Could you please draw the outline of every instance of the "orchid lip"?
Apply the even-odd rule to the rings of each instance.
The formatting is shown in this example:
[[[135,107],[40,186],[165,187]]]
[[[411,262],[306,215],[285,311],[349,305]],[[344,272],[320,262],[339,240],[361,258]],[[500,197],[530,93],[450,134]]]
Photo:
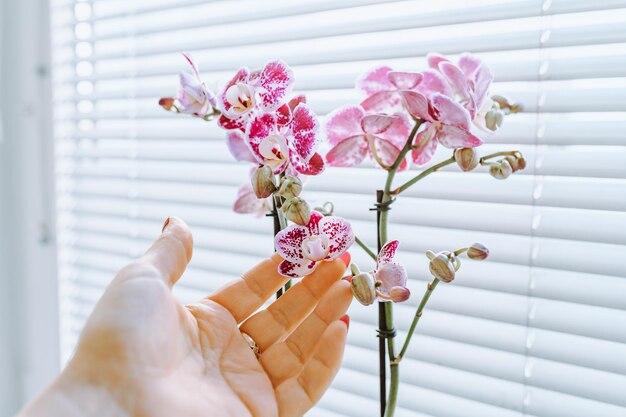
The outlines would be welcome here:
[[[246,84],[238,83],[228,88],[225,95],[226,100],[231,106],[230,110],[236,113],[241,114],[245,113],[252,109],[255,105],[254,90],[252,87]]]
[[[275,168],[283,164],[287,160],[288,152],[285,139],[281,136],[276,134],[271,134],[262,140],[259,145],[259,154],[265,159],[267,164]]]
[[[328,236],[324,235],[311,235],[302,242],[302,249],[304,256],[308,259],[312,261],[320,261],[326,258],[330,251],[329,240]]]

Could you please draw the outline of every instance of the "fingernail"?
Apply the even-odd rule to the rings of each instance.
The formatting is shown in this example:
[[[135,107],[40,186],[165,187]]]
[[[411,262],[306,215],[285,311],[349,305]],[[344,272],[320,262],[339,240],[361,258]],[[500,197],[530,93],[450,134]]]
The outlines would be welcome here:
[[[351,260],[351,256],[349,252],[345,252],[345,253],[341,255],[339,259],[341,259],[345,265],[346,269],[350,264]]]
[[[162,228],[162,233],[169,224],[170,222],[170,217],[168,217],[165,221]]]
[[[340,318],[341,321],[345,323],[348,329],[349,329],[350,325],[350,321],[349,314],[348,316],[347,314]]]

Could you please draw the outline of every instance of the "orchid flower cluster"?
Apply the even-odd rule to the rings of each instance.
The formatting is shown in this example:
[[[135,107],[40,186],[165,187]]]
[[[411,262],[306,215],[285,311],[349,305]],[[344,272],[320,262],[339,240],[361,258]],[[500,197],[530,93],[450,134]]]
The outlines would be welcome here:
[[[490,251],[479,243],[452,251],[427,252],[429,271],[433,278],[423,296],[401,350],[396,354],[391,310],[393,304],[408,301],[411,295],[407,285],[407,269],[394,258],[400,242],[387,239],[388,209],[396,197],[419,181],[448,165],[455,164],[463,171],[471,171],[481,165],[496,179],[504,179],[527,165],[519,151],[503,151],[480,157],[476,149],[501,127],[505,116],[521,111],[521,106],[502,96],[490,95],[493,73],[481,60],[469,54],[462,54],[456,62],[437,54],[427,55],[428,68],[420,72],[397,71],[387,66],[376,67],[357,79],[356,87],[364,97],[360,103],[339,108],[328,115],[323,126],[303,95],[292,95],[294,76],[292,69],[281,60],[270,61],[258,70],[239,69],[217,94],[210,91],[201,77],[196,63],[189,54],[183,54],[188,67],[180,75],[179,95],[160,99],[159,104],[168,111],[187,114],[208,121],[216,120],[218,126],[226,130],[226,143],[234,159],[250,163],[250,182],[240,188],[234,206],[234,211],[259,216],[268,214],[274,217],[275,250],[284,258],[278,268],[279,273],[290,278],[299,278],[310,274],[320,262],[331,261],[339,257],[356,242],[373,260],[374,265],[370,272],[361,272],[357,265],[352,265],[349,279],[354,297],[365,306],[380,302],[379,326],[389,334],[387,345],[391,377],[384,415],[390,417],[394,415],[398,388],[398,369],[426,303],[439,282],[451,282],[460,268],[462,255],[475,260],[485,259]],[[356,236],[349,222],[333,214],[332,203],[313,210],[301,195],[306,177],[322,174],[326,167],[352,167],[361,163],[368,158],[387,173],[387,181],[377,194],[378,222],[378,255]],[[420,173],[402,185],[393,188],[395,173],[420,166]],[[449,158],[426,167],[440,146],[452,150]],[[316,150],[324,140],[331,147],[324,157]]]

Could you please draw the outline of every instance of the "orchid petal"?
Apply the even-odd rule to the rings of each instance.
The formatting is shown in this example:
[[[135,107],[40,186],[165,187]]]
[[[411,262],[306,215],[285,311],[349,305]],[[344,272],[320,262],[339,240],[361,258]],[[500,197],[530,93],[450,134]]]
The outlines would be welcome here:
[[[488,95],[491,84],[494,78],[492,71],[486,65],[482,65],[476,72],[474,82],[475,82],[474,89],[474,99],[477,109],[480,109],[483,105]]]
[[[441,94],[436,93],[432,96],[431,100],[433,108],[437,111],[437,120],[444,124],[458,127],[465,130],[469,130],[470,122],[470,116],[466,109],[449,97]]]
[[[368,153],[369,148],[364,136],[361,135],[351,137],[340,142],[331,149],[326,155],[326,161],[330,166],[343,167],[348,167],[360,164],[364,159]]]
[[[239,189],[238,194],[233,206],[233,211],[240,214],[252,214],[257,217],[261,217],[267,213],[270,209],[267,199],[258,199],[253,191],[252,187],[249,183],[244,185]]]
[[[293,111],[299,104],[306,104],[306,96],[301,94],[302,95],[297,95],[290,99],[288,103],[289,108]]]
[[[239,83],[245,83],[248,79],[250,73],[248,69],[242,66],[237,72],[233,78],[225,85],[221,92],[219,96],[220,99],[221,109],[224,113],[228,112],[228,111],[232,106],[226,98],[226,93],[229,89],[232,86]]]
[[[413,91],[407,90],[401,90],[400,93],[404,100],[405,105],[408,111],[413,117],[420,118],[427,121],[433,121],[433,119],[429,112],[428,99],[421,93]]]
[[[417,85],[417,90],[428,97],[435,93],[442,93],[440,94],[450,95],[449,87],[444,77],[438,72],[434,70],[426,70],[421,73],[422,75],[422,80],[418,86]]]
[[[310,234],[313,235],[318,235],[320,234],[319,225],[320,221],[324,218],[324,215],[319,212],[315,210],[312,210],[311,213],[309,221],[306,227],[308,228]]]
[[[298,157],[297,154],[292,154],[290,151],[291,159],[291,164],[296,171],[300,174],[313,176],[321,174],[325,168],[324,158],[317,152],[310,156],[309,160],[306,161]]]
[[[240,116],[241,117],[231,119],[222,114],[218,120],[218,124],[221,128],[229,130],[236,129],[242,129],[249,118],[248,114]]]
[[[302,249],[302,244],[310,235],[308,227],[294,224],[280,231],[275,237],[275,245],[277,253],[286,260],[294,262],[299,262],[305,259]]]
[[[299,104],[294,110],[291,125],[291,131],[293,139],[290,143],[291,146],[304,161],[308,160],[315,151],[319,143],[318,133],[319,123],[316,114],[304,104]]]
[[[259,145],[263,139],[267,137],[275,131],[276,127],[276,117],[269,113],[258,115],[252,118],[247,126],[246,133],[249,143],[254,154],[258,156],[262,161],[263,157],[259,150]]]
[[[473,76],[479,68],[483,65],[481,60],[472,55],[467,53],[463,53],[458,61],[458,66],[463,72],[467,78],[473,78]]]
[[[278,125],[283,126],[287,124],[291,121],[292,117],[292,111],[289,107],[288,104],[285,103],[276,110],[275,113]]]
[[[320,232],[328,237],[329,241],[329,252],[326,259],[329,260],[334,260],[343,254],[355,241],[355,236],[350,224],[348,221],[340,217],[334,216],[328,216],[323,218],[319,222],[319,226]]]
[[[425,129],[416,136],[414,144],[415,143],[416,148],[412,150],[412,158],[414,163],[419,166],[424,164],[431,160],[437,148],[436,131],[430,124]]]
[[[384,165],[388,167],[394,164],[400,153],[400,149],[399,149],[390,142],[379,138],[375,138],[374,143],[375,149],[381,161]]]
[[[469,148],[482,145],[483,141],[479,138],[468,131],[455,126],[447,125],[443,125],[437,135],[437,140],[444,146],[451,149],[462,148]]]
[[[289,66],[280,60],[269,62],[265,65],[258,78],[257,82],[259,86],[258,94],[260,99],[259,105],[263,110],[270,111],[274,110],[279,107],[282,100],[290,91],[294,82],[293,72]]]
[[[434,69],[438,69],[440,63],[443,62],[449,62],[449,60],[444,56],[440,54],[434,53],[429,53],[427,56],[427,60],[429,67],[430,67]]]
[[[395,120],[394,116],[390,116],[383,114],[371,114],[373,115],[368,115],[361,119],[361,127],[363,131],[367,134],[371,134],[376,135],[384,132],[392,125]]]
[[[455,95],[459,96],[462,102],[470,102],[470,90],[468,82],[465,76],[459,67],[449,62],[442,62],[439,66],[440,70],[444,75],[448,81],[453,90]]]
[[[393,287],[400,287],[405,288],[407,283],[408,275],[404,266],[396,262],[391,262],[383,264],[379,269],[375,270],[374,276],[375,280],[381,282],[381,286],[377,288],[379,292],[385,295],[389,295]]]
[[[377,257],[377,264],[376,269],[379,269],[380,266],[385,264],[391,262],[395,256],[397,250],[399,246],[399,240],[394,240],[386,243],[381,249]]]
[[[337,145],[344,140],[351,137],[364,134],[363,133],[360,122],[365,115],[365,111],[359,106],[347,106],[334,110],[328,117],[325,127],[327,139],[331,146]]]
[[[281,275],[292,278],[297,278],[302,277],[308,275],[313,272],[319,262],[316,262],[305,259],[299,262],[292,262],[285,260],[280,263],[278,267],[278,271]]]
[[[364,94],[369,96],[378,92],[385,91],[394,90],[394,87],[386,76],[392,69],[387,66],[382,66],[373,69],[357,79],[356,88]]]
[[[407,89],[407,90],[415,88],[422,80],[422,74],[418,73],[406,72],[390,71],[387,75],[390,82],[392,84],[398,89]]]
[[[248,146],[246,142],[243,134],[239,131],[228,131],[226,138],[226,142],[229,150],[233,157],[238,161],[248,161],[253,163],[257,163],[258,161]]]
[[[388,141],[392,143],[396,148],[402,149],[404,146],[412,129],[410,121],[405,113],[398,113],[393,116],[393,122],[389,128],[382,133],[378,135],[380,138]]]
[[[361,102],[360,104],[362,108],[369,112],[392,112],[400,110],[401,99],[397,92],[398,91],[381,91],[370,96]]]

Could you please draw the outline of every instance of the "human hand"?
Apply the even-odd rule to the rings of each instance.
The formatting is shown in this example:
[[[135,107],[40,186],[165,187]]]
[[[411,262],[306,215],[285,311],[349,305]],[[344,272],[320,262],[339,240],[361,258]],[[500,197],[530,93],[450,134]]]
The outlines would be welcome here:
[[[161,236],[141,258],[122,269],[108,287],[86,323],[74,356],[64,371],[46,392],[19,415],[26,417],[118,416],[165,417],[192,416],[239,417],[300,417],[319,400],[339,368],[345,344],[348,320],[343,317],[352,299],[348,282],[340,280],[350,259],[321,263],[314,273],[304,278],[267,308],[256,312],[287,280],[276,272],[281,258],[276,254],[259,264],[240,278],[194,304],[182,305],[172,296],[171,289],[183,273],[192,255],[192,238],[188,227],[179,219],[169,218]],[[258,360],[240,332],[245,332],[257,342],[261,352]]]

